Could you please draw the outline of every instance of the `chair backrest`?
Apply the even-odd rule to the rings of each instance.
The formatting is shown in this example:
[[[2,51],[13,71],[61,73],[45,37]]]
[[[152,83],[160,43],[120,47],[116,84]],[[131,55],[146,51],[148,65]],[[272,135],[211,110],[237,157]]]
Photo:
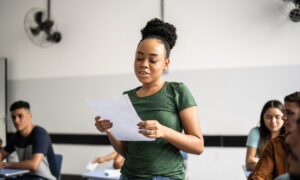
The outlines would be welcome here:
[[[62,160],[63,158],[61,154],[55,154],[55,158],[57,170],[57,175],[58,173],[57,180],[61,179],[60,178],[61,174]]]
[[[180,151],[184,160],[187,160],[187,156],[188,156],[186,152],[182,151]]]

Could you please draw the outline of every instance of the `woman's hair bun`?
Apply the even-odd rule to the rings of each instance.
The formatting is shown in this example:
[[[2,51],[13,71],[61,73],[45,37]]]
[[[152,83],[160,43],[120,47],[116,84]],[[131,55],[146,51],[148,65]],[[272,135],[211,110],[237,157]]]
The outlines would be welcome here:
[[[157,18],[155,18],[147,22],[146,26],[141,30],[142,38],[143,39],[144,39],[150,36],[158,36],[164,40],[169,44],[171,50],[173,48],[176,42],[177,36],[176,32],[176,28],[171,24],[164,22],[161,20]]]

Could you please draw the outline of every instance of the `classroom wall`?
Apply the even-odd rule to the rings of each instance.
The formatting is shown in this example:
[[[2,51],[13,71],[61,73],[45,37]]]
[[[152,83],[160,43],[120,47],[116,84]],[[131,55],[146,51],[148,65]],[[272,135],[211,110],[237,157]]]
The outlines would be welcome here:
[[[23,25],[25,14],[33,7],[46,7],[46,1],[34,0],[21,1],[15,0],[0,0],[0,56],[8,58],[8,104],[21,98],[32,102],[33,122],[49,129],[49,133],[58,133],[99,134],[93,126],[94,113],[84,101],[84,98],[102,98],[116,96],[129,89],[139,85],[133,74],[133,61],[135,49],[140,37],[140,30],[149,19],[160,16],[160,0],[152,0],[52,0],[52,14],[63,37],[62,41],[48,48],[36,47],[26,36]],[[294,82],[300,74],[300,62],[298,57],[299,47],[296,42],[300,40],[298,33],[300,29],[299,24],[291,22],[279,12],[276,1],[268,0],[240,0],[211,1],[181,0],[176,1],[165,0],[165,19],[176,25],[178,32],[178,41],[171,54],[171,64],[164,79],[174,81],[183,81],[189,86],[199,105],[202,129],[205,135],[246,135],[250,129],[257,124],[260,110],[264,102],[271,98],[282,100],[286,94],[299,90],[299,85]],[[201,156],[190,155],[188,164],[190,168],[188,172],[190,180],[203,179],[243,179],[244,175],[241,168],[245,157],[245,148],[226,148],[208,147]],[[79,175],[85,171],[85,166],[93,157],[104,155],[113,150],[110,146],[72,145],[54,144],[55,151],[64,154],[62,173]],[[10,122],[8,131],[13,133],[14,129]],[[99,166],[99,168],[110,166],[111,162]]]

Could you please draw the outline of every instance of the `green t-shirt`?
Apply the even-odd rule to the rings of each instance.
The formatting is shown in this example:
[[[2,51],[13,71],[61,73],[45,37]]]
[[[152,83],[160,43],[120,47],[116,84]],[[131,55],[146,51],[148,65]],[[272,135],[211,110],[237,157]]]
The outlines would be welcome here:
[[[126,153],[124,164],[121,169],[121,173],[129,177],[144,178],[150,178],[154,176],[163,176],[175,179],[183,179],[185,178],[183,159],[180,150],[162,138],[158,138],[154,141],[129,141]],[[137,97],[136,92],[140,87],[123,93],[128,95],[141,120],[156,120],[163,125],[182,133],[183,128],[179,116],[179,112],[188,107],[197,105],[192,95],[188,89],[183,83],[171,82],[166,82],[163,88],[154,94],[146,97]]]

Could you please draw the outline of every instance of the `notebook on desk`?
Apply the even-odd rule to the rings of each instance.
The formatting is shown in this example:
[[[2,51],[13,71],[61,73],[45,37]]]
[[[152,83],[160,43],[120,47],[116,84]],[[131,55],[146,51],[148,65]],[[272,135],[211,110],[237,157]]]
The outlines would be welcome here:
[[[120,177],[120,170],[117,170],[112,168],[108,168],[106,169],[102,169],[91,172],[85,173],[82,174],[82,177],[87,178],[89,178],[89,180],[100,179],[105,180],[103,179],[108,180],[118,180]]]
[[[29,170],[19,169],[13,169],[4,168],[0,169],[0,177],[7,177],[19,175],[28,173],[30,172]]]
[[[252,171],[247,169],[245,165],[242,165],[242,168],[247,179],[249,177],[252,172]]]

